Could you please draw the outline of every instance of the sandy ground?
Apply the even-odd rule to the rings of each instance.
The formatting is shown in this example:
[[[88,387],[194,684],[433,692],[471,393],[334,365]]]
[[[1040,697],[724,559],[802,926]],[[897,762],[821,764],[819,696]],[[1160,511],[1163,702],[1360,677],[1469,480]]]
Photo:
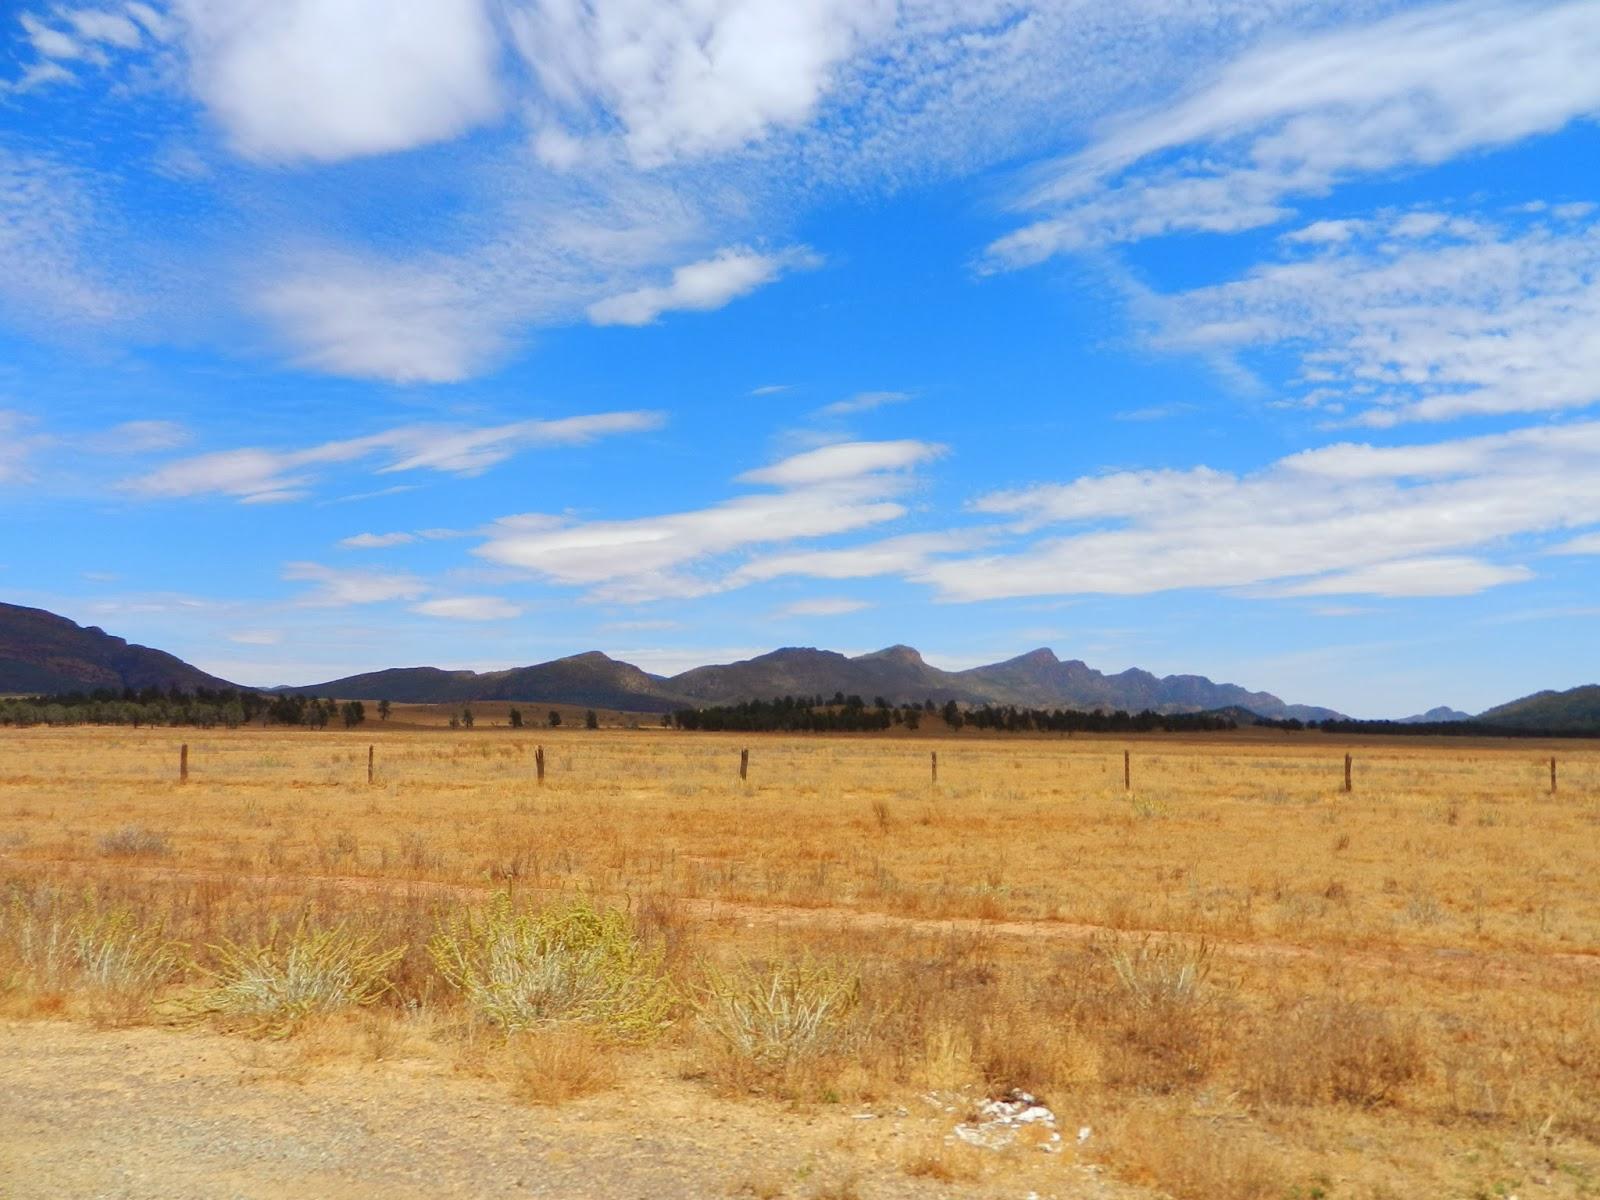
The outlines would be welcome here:
[[[0,1197],[10,1200],[80,1197],[163,1200],[351,1198],[542,1197],[668,1200],[723,1196],[833,1200],[961,1196],[1083,1200],[1126,1196],[1068,1153],[1046,1156],[1031,1147],[988,1153],[979,1181],[952,1184],[908,1176],[900,1166],[909,1145],[939,1135],[948,1119],[883,1109],[864,1121],[861,1110],[797,1113],[762,1104],[717,1102],[692,1085],[665,1076],[553,1109],[519,1105],[493,1082],[454,1075],[440,1064],[414,1060],[296,1065],[297,1050],[185,1029],[98,1030],[58,1022],[0,1022]]]

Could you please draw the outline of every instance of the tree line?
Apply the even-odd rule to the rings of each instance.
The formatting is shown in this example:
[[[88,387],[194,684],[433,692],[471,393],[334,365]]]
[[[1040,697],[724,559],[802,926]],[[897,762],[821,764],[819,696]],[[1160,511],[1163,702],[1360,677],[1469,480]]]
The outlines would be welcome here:
[[[1205,713],[1163,714],[1147,710],[1136,713],[1024,708],[1011,705],[987,705],[964,708],[952,699],[940,708],[930,699],[920,704],[891,704],[880,696],[869,706],[860,696],[837,693],[830,699],[821,695],[780,698],[676,710],[662,722],[683,730],[719,732],[882,732],[898,726],[915,731],[924,719],[940,719],[954,731],[969,725],[979,730],[1015,732],[1098,733],[1135,732],[1210,732],[1236,728],[1236,722],[1226,716]]]
[[[269,696],[250,691],[198,689],[192,692],[152,687],[143,689],[109,689],[0,700],[0,725],[15,726],[84,724],[163,727],[234,728],[255,722],[322,729],[334,724],[353,729],[366,719],[366,706],[360,701],[339,701],[292,694]],[[381,715],[387,716],[388,704],[380,704]]]

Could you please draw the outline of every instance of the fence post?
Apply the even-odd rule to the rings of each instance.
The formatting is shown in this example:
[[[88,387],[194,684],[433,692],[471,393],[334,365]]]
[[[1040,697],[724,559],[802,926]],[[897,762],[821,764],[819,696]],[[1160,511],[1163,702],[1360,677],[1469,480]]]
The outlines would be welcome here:
[[[1549,763],[1550,775],[1550,794],[1555,795],[1558,789],[1557,772],[1557,761],[1554,755],[1552,756]]]
[[[180,783],[187,783],[189,776],[189,748],[187,743],[183,743],[180,748],[180,764],[179,779]]]
[[[545,779],[545,755],[542,745],[536,746],[535,761],[537,783],[542,786]]]
[[[1344,758],[1344,769],[1343,790],[1346,794],[1352,792],[1352,758],[1351,754],[1347,753]]]
[[[931,782],[936,785],[938,781],[938,760],[936,751],[931,751]]]
[[[742,782],[747,779],[749,756],[749,750],[746,748],[741,750],[739,772],[739,776]]]
[[[1125,749],[1124,754],[1124,783],[1125,791],[1131,791],[1131,752]]]
[[[375,749],[373,745],[369,744],[369,750],[367,764],[367,782],[369,786],[374,783],[375,769]]]

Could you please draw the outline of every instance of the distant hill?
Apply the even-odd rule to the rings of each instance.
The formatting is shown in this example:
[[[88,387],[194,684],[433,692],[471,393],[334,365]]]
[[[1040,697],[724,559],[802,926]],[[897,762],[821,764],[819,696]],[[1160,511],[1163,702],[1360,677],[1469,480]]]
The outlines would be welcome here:
[[[460,703],[490,700],[535,701],[628,711],[665,712],[694,703],[690,697],[672,690],[667,680],[597,652],[588,652],[532,666],[482,673],[467,670],[449,671],[428,667],[398,668],[344,677],[311,685],[279,687],[274,691],[355,699],[418,703]]]
[[[163,651],[129,643],[98,628],[80,626],[70,620],[44,610],[0,603],[0,693],[55,694],[76,691],[131,688],[230,689],[236,686],[204,672]]]
[[[529,667],[486,673],[410,668],[352,676],[282,690],[350,698],[428,703],[498,700],[579,704],[638,711],[659,711],[785,696],[855,694],[871,702],[880,697],[894,703],[933,701],[1049,708],[1152,710],[1165,713],[1198,712],[1235,706],[1265,717],[1317,720],[1339,716],[1333,710],[1288,704],[1273,695],[1190,675],[1161,677],[1136,669],[1108,676],[1078,661],[1063,662],[1045,648],[1003,662],[952,673],[929,665],[911,646],[898,645],[855,657],[815,648],[788,647],[735,663],[698,667],[670,677],[656,676],[595,651]]]
[[[1472,715],[1446,706],[1438,706],[1423,713],[1399,719],[1398,724],[1435,724],[1453,722],[1464,722],[1473,720]]]
[[[1478,715],[1476,722],[1501,728],[1547,730],[1554,732],[1600,732],[1600,685],[1591,684],[1564,691],[1542,691],[1490,709]]]

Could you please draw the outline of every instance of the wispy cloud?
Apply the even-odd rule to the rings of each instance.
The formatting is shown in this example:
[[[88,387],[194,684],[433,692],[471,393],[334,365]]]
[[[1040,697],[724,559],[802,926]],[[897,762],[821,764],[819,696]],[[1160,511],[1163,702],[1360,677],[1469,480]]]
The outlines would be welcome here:
[[[579,522],[540,514],[503,518],[492,527],[487,541],[474,552],[490,561],[527,572],[559,584],[587,589],[597,598],[635,602],[664,597],[702,595],[748,582],[718,563],[726,556],[768,546],[846,533],[899,519],[907,510],[893,498],[911,483],[910,471],[942,454],[941,446],[916,441],[843,443],[800,454],[739,476],[738,482],[771,487],[774,491],[738,496],[706,508],[647,517]]]
[[[1584,0],[1535,6],[1466,0],[1264,47],[1244,54],[1184,100],[1113,124],[1088,149],[1060,163],[1027,195],[1022,207],[1049,214],[992,244],[988,260],[998,266],[1026,265],[1059,253],[1184,231],[1233,232],[1288,219],[1295,198],[1321,194],[1347,179],[1404,166],[1436,164],[1471,151],[1506,145],[1600,111],[1600,76],[1588,67],[1600,50],[1600,9]]]
[[[1514,539],[1595,525],[1600,507],[1600,422],[1525,429],[1505,434],[1404,447],[1342,443],[1291,455],[1254,474],[1242,476],[1206,469],[1122,472],[986,495],[974,505],[980,513],[1009,518],[1025,544],[1005,552],[942,559],[912,573],[952,600],[1093,593],[1127,595],[1187,588],[1253,589],[1256,595],[1456,595],[1531,577],[1525,565],[1498,560]]]
[[[376,459],[384,460],[372,469],[380,474],[423,469],[466,475],[477,474],[528,448],[581,445],[601,437],[652,430],[662,425],[660,413],[633,411],[544,420],[532,420],[478,428],[462,428],[422,425],[405,426],[362,437],[324,443],[300,450],[275,451],[253,448],[213,452],[175,461],[120,485],[129,494],[153,498],[176,498],[212,494],[229,495],[249,504],[301,499],[316,480],[318,470],[334,465]]]
[[[832,598],[822,597],[797,601],[782,607],[775,615],[781,618],[825,617],[847,615],[873,607],[869,602],[844,598]]]
[[[523,614],[522,608],[500,597],[488,596],[453,596],[428,600],[413,606],[412,611],[422,615],[443,619],[480,622],[515,619]]]
[[[776,280],[786,270],[803,269],[817,265],[820,260],[806,248],[794,248],[778,254],[763,254],[744,249],[726,249],[710,258],[676,268],[668,285],[643,287],[593,303],[587,310],[590,321],[597,325],[647,325],[668,311],[710,311]]]
[[[864,391],[856,394],[847,399],[828,404],[817,411],[821,416],[845,416],[874,410],[889,405],[900,404],[911,400],[911,393],[902,391]]]
[[[418,599],[429,589],[424,580],[410,574],[338,569],[311,562],[300,561],[286,564],[283,570],[285,580],[312,583],[315,588],[297,602],[304,607],[341,607]]]
[[[355,549],[379,549],[412,543],[417,540],[416,535],[403,531],[383,534],[363,533],[341,539],[339,545]]]
[[[1600,222],[1556,218],[1546,210],[1507,229],[1504,222],[1433,211],[1416,211],[1343,224],[1338,239],[1291,238],[1284,260],[1259,267],[1243,279],[1152,301],[1158,324],[1155,345],[1208,352],[1291,349],[1301,355],[1300,394],[1304,403],[1333,417],[1375,426],[1467,416],[1560,410],[1588,405],[1600,398],[1600,346],[1588,332],[1600,326]]]

